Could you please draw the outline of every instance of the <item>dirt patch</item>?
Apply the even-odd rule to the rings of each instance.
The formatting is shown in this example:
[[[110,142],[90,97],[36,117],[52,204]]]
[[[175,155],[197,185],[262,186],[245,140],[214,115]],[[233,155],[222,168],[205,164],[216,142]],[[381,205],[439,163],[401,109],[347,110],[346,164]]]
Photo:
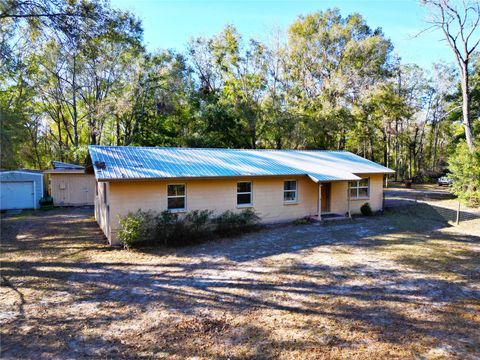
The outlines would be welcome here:
[[[289,226],[270,229],[241,237],[176,250],[148,249],[141,251],[127,251],[109,248],[88,209],[67,209],[2,218],[2,273],[0,316],[3,359],[81,358],[277,358],[286,359],[309,358],[453,358],[472,359],[480,357],[480,232],[472,232],[479,220],[454,228],[440,221],[413,217],[406,212],[390,212],[385,215],[318,225]]]

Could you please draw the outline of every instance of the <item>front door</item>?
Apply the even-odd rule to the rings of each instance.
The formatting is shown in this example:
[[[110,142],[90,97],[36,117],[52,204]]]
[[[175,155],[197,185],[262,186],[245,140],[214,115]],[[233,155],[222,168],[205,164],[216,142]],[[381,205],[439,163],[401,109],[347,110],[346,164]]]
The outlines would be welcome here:
[[[329,212],[330,210],[330,201],[331,187],[331,183],[322,183],[321,190],[321,211],[324,212]]]

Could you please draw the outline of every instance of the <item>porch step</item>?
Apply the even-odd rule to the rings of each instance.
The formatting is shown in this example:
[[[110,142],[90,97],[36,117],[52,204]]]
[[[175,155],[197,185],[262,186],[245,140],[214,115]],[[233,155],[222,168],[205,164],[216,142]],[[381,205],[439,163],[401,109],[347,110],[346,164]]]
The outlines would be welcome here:
[[[320,219],[319,220],[318,216],[313,217],[315,218],[319,221],[329,221],[340,220],[344,220],[349,219],[349,217],[344,215],[336,214],[322,214]]]

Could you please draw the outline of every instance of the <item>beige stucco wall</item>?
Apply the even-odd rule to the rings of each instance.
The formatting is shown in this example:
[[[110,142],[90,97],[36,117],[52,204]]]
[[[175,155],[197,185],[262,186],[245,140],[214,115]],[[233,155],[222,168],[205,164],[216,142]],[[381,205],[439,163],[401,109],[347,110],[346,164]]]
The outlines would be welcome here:
[[[94,205],[95,187],[95,178],[93,174],[72,174],[60,173],[58,174],[52,173],[49,174],[50,180],[50,195],[53,197],[54,205],[69,206]]]
[[[236,182],[241,181],[251,181],[253,194],[253,208],[260,216],[264,223],[286,222],[303,217],[317,215],[318,203],[318,185],[306,177],[277,177],[273,178],[260,177],[244,179],[212,179],[181,181],[163,181],[110,182],[107,186],[107,205],[103,200],[103,183],[99,183],[99,190],[95,202],[95,216],[100,226],[113,245],[117,243],[116,234],[120,228],[118,218],[138,209],[164,211],[167,207],[167,185],[177,183],[186,184],[186,211],[208,209],[213,210],[218,214],[227,210],[241,210],[236,203]],[[383,175],[361,175],[370,178],[370,199],[351,200],[351,213],[356,214],[365,202],[369,202],[374,211],[382,209]],[[330,212],[341,214],[347,213],[348,209],[347,190],[348,182],[332,182]],[[298,192],[298,201],[294,204],[288,204],[283,202],[283,184],[284,180],[297,180]]]
[[[383,207],[383,174],[357,174],[357,176],[364,178],[369,178],[369,197],[366,199],[350,199],[350,208],[351,214],[360,214],[360,207],[367,202],[369,203],[373,211],[380,211]],[[331,213],[344,214],[348,211],[348,182],[344,181],[340,182],[333,182],[331,189]]]
[[[370,205],[373,211],[378,211],[382,210],[383,206],[383,174],[356,174],[363,178],[369,177],[370,181],[369,199],[351,199],[350,205],[351,213],[356,214],[360,213],[360,208],[364,203],[368,202]]]
[[[111,233],[109,237],[112,243],[116,243],[116,233],[119,229],[119,217],[140,209],[145,210],[150,209],[160,211],[167,210],[167,184],[182,183],[186,184],[187,201],[186,201],[187,211],[207,209],[214,210],[216,214],[229,210],[241,211],[243,207],[237,207],[236,202],[237,195],[236,190],[237,181],[251,181],[253,194],[253,208],[260,216],[263,222],[267,223],[282,222],[316,214],[317,210],[318,185],[313,182],[306,177],[289,177],[285,178],[261,178],[237,179],[174,181],[110,182],[108,203],[110,209]],[[294,204],[286,204],[283,200],[283,180],[297,180],[298,190],[298,201]]]
[[[95,209],[95,218],[100,227],[110,242],[111,237],[109,223],[110,225],[110,213],[108,204],[109,200],[109,183],[105,182],[96,182],[96,194],[94,199]],[[104,196],[106,192],[106,204]]]
[[[348,204],[347,199],[348,201],[347,192],[348,182],[343,181],[341,182],[331,182],[330,208],[330,212],[336,214],[345,215],[348,210]]]

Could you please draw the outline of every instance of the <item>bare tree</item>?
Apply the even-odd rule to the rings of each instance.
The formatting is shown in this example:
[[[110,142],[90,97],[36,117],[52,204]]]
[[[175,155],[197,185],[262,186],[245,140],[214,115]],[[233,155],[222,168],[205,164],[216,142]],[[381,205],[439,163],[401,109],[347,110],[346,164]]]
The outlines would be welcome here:
[[[63,0],[6,0],[0,4],[0,19],[17,19],[40,18],[46,18],[52,21],[58,21],[63,18],[73,16],[82,16],[82,13],[74,12],[67,2]]]
[[[431,17],[428,21],[432,24],[432,28],[441,29],[447,41],[455,56],[460,72],[461,80],[462,100],[463,124],[465,132],[466,141],[470,150],[473,151],[474,147],[474,138],[470,116],[470,94],[469,81],[470,73],[469,64],[473,54],[480,42],[480,28],[479,24],[480,20],[480,2],[477,0],[470,1],[466,0],[459,1],[441,0],[422,0],[422,3],[428,6],[432,9]]]

